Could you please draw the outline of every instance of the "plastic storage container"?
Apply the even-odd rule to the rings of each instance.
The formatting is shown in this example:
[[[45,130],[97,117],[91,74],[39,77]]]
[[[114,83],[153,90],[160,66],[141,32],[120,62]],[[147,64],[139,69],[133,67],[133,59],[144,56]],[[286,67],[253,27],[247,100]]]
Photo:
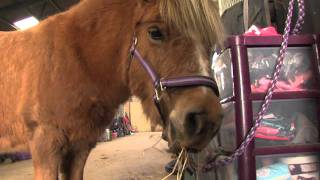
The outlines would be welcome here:
[[[303,167],[311,169],[316,173],[320,172],[319,167],[320,141],[320,82],[319,69],[320,35],[290,36],[288,50],[276,89],[269,108],[263,119],[262,124],[255,135],[255,139],[241,156],[233,164],[226,167],[220,167],[211,172],[204,173],[198,172],[193,176],[186,176],[186,179],[200,179],[227,180],[231,179],[240,180],[264,180],[261,175],[267,171],[271,172],[272,168],[285,170],[280,175],[288,175],[287,179],[298,179],[309,178],[319,180],[319,176],[312,176],[312,172],[306,171],[310,176],[301,176]],[[200,158],[216,151],[233,152],[243,141],[256,120],[256,115],[260,110],[274,70],[282,40],[281,36],[264,37],[250,36],[236,36],[228,38],[227,48],[213,64],[213,72],[219,88],[225,116],[220,132],[205,150],[197,156],[199,165],[205,163],[206,158]],[[310,155],[314,161],[300,163],[301,158],[307,160]],[[296,172],[288,168],[296,168],[301,170]],[[310,162],[311,166],[304,166]],[[275,172],[275,177],[279,175]]]
[[[317,154],[285,154],[277,155],[257,156],[256,161],[257,170],[256,172],[257,180],[269,180],[273,179],[296,180],[318,180],[320,173],[320,157],[319,153]]]

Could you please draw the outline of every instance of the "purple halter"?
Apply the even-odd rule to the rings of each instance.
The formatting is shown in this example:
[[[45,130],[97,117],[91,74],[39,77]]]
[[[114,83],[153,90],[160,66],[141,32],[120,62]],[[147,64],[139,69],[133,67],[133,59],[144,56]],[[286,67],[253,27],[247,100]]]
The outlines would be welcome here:
[[[134,40],[132,46],[130,50],[132,56],[132,60],[134,56],[140,63],[146,71],[152,80],[154,85],[155,92],[153,98],[156,106],[163,121],[165,120],[165,119],[160,107],[160,103],[162,96],[162,94],[167,90],[165,89],[175,88],[188,87],[201,86],[205,86],[213,90],[214,93],[218,96],[219,96],[219,92],[218,87],[214,79],[210,77],[206,76],[197,75],[193,76],[185,76],[174,78],[161,78],[146,60],[144,59],[136,48],[137,42],[137,37],[134,37]]]

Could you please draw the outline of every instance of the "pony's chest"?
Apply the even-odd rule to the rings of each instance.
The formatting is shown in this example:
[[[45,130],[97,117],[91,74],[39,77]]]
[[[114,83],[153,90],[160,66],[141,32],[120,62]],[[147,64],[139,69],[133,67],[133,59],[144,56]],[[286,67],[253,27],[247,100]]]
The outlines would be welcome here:
[[[70,133],[66,133],[73,137],[91,136],[93,133],[97,133],[105,129],[107,125],[111,123],[113,115],[112,111],[109,107],[107,102],[106,102],[101,98],[84,98],[76,105],[72,107],[65,113],[63,117],[53,118],[54,119],[60,119],[63,121],[58,122],[59,126],[67,132]]]
[[[88,108],[87,111],[89,120],[98,125],[98,126],[103,125],[109,123],[107,122],[112,120],[112,118],[113,114],[111,108],[109,108],[108,103],[105,101],[95,99],[97,100],[92,101],[92,102]]]

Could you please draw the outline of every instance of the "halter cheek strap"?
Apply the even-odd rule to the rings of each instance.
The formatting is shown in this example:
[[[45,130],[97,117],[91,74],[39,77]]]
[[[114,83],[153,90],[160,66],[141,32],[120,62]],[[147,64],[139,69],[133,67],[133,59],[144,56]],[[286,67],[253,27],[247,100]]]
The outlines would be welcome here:
[[[137,59],[146,71],[151,79],[152,79],[154,87],[154,96],[153,98],[156,106],[160,114],[163,121],[165,119],[160,106],[160,102],[162,98],[162,94],[168,89],[179,88],[191,87],[200,86],[204,86],[209,88],[213,90],[214,93],[218,96],[219,96],[219,92],[218,87],[214,79],[210,77],[206,76],[195,75],[193,76],[184,76],[173,78],[161,78],[147,61],[144,59],[136,48],[137,43],[137,39],[135,36],[132,46],[130,50],[132,57],[132,59]]]

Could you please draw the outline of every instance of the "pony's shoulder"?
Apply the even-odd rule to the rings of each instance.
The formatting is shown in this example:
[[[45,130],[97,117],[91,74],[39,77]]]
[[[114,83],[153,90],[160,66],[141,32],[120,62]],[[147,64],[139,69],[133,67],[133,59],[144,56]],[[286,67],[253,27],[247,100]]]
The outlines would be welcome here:
[[[23,31],[0,31],[0,36],[7,36],[15,34],[22,32]]]
[[[0,31],[0,41],[6,41],[8,42],[9,41],[17,38],[18,35],[22,33],[19,31]],[[5,43],[7,42],[3,42]]]

